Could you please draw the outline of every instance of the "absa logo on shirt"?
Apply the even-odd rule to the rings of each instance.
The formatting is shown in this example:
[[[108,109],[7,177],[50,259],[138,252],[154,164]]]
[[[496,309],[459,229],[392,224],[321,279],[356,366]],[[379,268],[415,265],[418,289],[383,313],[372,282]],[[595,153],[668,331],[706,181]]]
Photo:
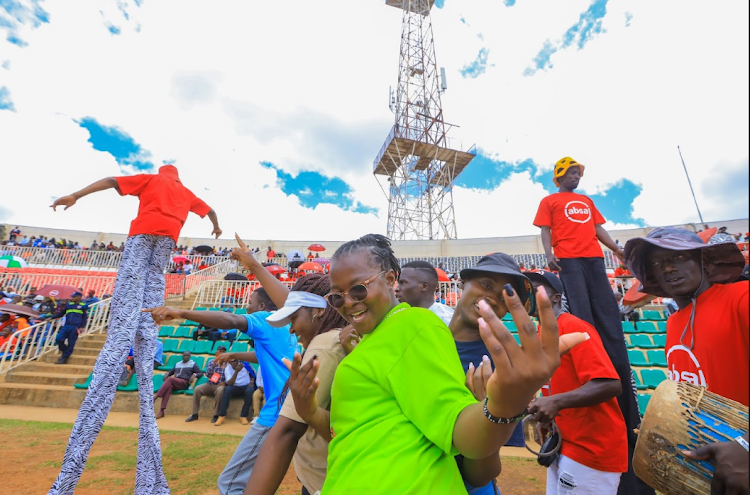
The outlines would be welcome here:
[[[668,370],[669,377],[672,381],[679,382],[687,382],[699,386],[707,388],[706,380],[700,364],[691,349],[683,345],[676,345],[667,350],[667,360],[671,365]],[[686,353],[695,367],[695,371],[681,371],[677,369],[674,363],[676,361],[683,361],[685,357],[678,354]],[[670,361],[670,357],[673,353],[677,354]]]
[[[571,221],[577,223],[587,223],[591,218],[591,209],[589,205],[581,201],[575,200],[567,203],[564,210],[567,218]]]

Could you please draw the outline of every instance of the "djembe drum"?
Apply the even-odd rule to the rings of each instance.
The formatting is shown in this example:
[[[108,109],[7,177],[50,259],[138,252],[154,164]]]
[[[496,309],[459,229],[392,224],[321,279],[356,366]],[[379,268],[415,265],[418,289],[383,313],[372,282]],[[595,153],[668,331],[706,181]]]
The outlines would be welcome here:
[[[665,380],[656,389],[649,403],[642,422],[633,457],[633,467],[636,475],[649,485],[665,495],[708,495],[715,467],[712,462],[689,459],[681,452],[694,450],[709,443],[731,441],[748,432],[748,407],[688,383]]]

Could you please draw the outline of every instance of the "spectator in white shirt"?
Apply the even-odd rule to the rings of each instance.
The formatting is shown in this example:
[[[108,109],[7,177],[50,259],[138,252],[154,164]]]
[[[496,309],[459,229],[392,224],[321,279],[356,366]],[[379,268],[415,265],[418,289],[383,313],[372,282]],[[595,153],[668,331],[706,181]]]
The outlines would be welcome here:
[[[230,398],[237,396],[244,396],[244,401],[240,416],[240,423],[244,425],[249,424],[248,416],[252,403],[253,394],[255,387],[252,379],[249,373],[245,368],[242,362],[232,358],[224,370],[226,385],[223,392],[219,412],[219,416],[214,425],[221,426],[225,421]]]
[[[410,306],[428,309],[437,315],[445,324],[449,325],[455,311],[447,305],[435,301],[435,294],[438,289],[438,275],[433,265],[426,261],[419,260],[407,263],[402,266],[395,292],[397,299],[401,302],[407,302]]]

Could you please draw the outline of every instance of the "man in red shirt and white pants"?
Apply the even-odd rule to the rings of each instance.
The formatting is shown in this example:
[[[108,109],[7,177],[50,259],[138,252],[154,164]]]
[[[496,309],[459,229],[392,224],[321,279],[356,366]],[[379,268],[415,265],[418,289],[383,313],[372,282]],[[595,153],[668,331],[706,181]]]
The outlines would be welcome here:
[[[621,323],[620,311],[607,275],[600,241],[622,260],[623,252],[603,227],[605,220],[589,197],[575,192],[585,167],[568,156],[556,162],[553,178],[560,191],[543,198],[533,224],[541,229],[541,237],[550,270],[559,271],[570,313],[595,327],[606,351],[622,383],[622,390],[617,399],[625,421],[629,450],[629,465],[637,438],[633,430],[641,423],[636,395],[632,382],[632,373]],[[649,495],[655,492],[635,476],[631,466],[622,477],[618,493],[630,495]]]
[[[547,495],[616,495],[622,474],[628,471],[628,445],[624,419],[616,398],[622,391],[622,383],[604,348],[598,333],[595,328],[583,320],[563,311],[562,305],[563,285],[559,278],[551,272],[540,270],[526,273],[536,290],[546,290],[555,311],[560,336],[576,332],[587,332],[590,338],[561,357],[561,364],[551,378],[549,388],[550,395],[535,399],[528,411],[532,419],[543,424],[550,424],[554,419],[562,439],[562,446],[559,456],[547,470]]]
[[[626,263],[631,271],[642,284],[638,290],[652,295],[673,298],[679,309],[667,319],[667,337],[665,349],[670,380],[688,382],[747,406],[750,401],[750,328],[749,285],[747,280],[739,281],[745,262],[740,250],[733,241],[706,245],[699,236],[684,229],[670,227],[655,229],[644,238],[630,239],[625,246]],[[712,459],[716,465],[710,494],[722,495],[747,494],[750,488],[748,434],[731,441],[711,443],[688,454],[695,459]]]
[[[106,342],[95,364],[92,380],[71,433],[60,474],[49,491],[49,495],[68,495],[73,493],[84,468],[90,448],[104,423],[113,402],[120,373],[131,345],[133,346],[140,401],[140,426],[135,488],[135,495],[168,495],[170,491],[162,469],[160,439],[153,408],[153,367],[158,328],[149,313],[142,313],[141,309],[163,305],[165,287],[164,268],[170,257],[189,212],[209,217],[213,225],[213,233],[217,238],[222,234],[215,212],[181,183],[176,168],[170,164],[160,167],[158,174],[142,174],[124,177],[109,177],[98,181],[75,193],[57,199],[51,207],[65,206],[66,210],[87,194],[113,188],[123,195],[137,195],[140,201],[138,215],[132,223],[118,271],[111,303],[109,325]]]

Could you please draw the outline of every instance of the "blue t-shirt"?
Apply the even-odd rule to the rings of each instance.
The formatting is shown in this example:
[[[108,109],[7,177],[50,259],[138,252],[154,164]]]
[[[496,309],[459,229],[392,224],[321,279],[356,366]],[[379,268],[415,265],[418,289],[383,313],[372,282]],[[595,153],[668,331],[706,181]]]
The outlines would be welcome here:
[[[289,333],[289,325],[279,328],[273,328],[265,320],[272,313],[265,311],[260,311],[252,314],[244,315],[247,321],[247,334],[254,340],[255,350],[259,365],[263,370],[264,391],[266,399],[266,403],[261,410],[257,422],[263,426],[273,427],[277,419],[280,408],[279,397],[289,377],[290,373],[282,361],[283,357],[292,360],[298,344],[296,336]]]

